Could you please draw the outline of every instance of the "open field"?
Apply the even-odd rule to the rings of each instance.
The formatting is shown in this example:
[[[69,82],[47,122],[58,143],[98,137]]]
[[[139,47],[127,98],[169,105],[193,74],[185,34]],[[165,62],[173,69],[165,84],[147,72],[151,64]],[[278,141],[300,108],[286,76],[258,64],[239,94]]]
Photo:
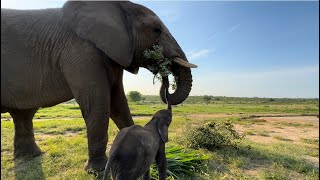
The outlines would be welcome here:
[[[284,102],[264,101],[233,101],[228,102],[221,99],[217,102],[208,104],[199,103],[195,104],[185,104],[173,107],[173,121],[169,129],[169,145],[183,145],[185,141],[183,137],[185,131],[194,126],[208,122],[223,122],[228,121],[234,124],[236,131],[247,136],[239,143],[239,149],[225,148],[210,151],[203,149],[197,149],[198,153],[206,154],[209,158],[202,172],[191,179],[297,179],[319,179],[319,120],[317,116],[319,110],[318,101],[289,100]],[[40,148],[44,152],[42,156],[27,160],[13,160],[13,144],[14,126],[9,114],[2,114],[1,129],[1,179],[95,179],[95,176],[88,174],[83,170],[87,155],[86,129],[79,108],[76,104],[62,104],[54,107],[42,109],[35,116],[34,125],[35,137]],[[143,125],[150,120],[152,114],[158,110],[167,107],[163,104],[146,102],[146,105],[130,104],[131,111],[134,116],[135,123]],[[115,136],[118,131],[114,123],[110,121],[108,151]]]

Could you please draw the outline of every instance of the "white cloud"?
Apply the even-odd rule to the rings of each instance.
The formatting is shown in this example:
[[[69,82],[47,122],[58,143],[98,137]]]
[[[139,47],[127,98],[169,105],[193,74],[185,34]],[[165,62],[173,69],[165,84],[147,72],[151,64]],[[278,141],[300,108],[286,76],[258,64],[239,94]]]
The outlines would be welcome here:
[[[240,24],[237,24],[233,26],[228,29],[228,30],[226,31],[230,33],[233,32],[239,28],[240,26]]]
[[[207,40],[209,41],[215,39],[217,37],[218,33],[213,33],[213,34],[209,36]]]
[[[174,10],[161,10],[158,14],[158,15],[160,18],[161,19],[167,22],[168,23],[172,23],[176,22],[180,19],[181,15],[179,12],[180,11]]]
[[[215,50],[211,49],[201,49],[199,50],[194,50],[187,52],[187,58],[191,60],[192,60],[200,58],[206,57]]]

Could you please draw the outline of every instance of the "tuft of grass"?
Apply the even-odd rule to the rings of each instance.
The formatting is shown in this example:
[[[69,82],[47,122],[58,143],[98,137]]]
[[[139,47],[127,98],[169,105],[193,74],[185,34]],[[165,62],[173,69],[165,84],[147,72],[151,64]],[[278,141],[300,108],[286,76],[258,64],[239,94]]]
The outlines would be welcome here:
[[[300,141],[307,144],[312,144],[319,145],[319,139],[313,139],[305,138],[301,138]]]
[[[313,127],[313,125],[312,124],[300,123],[285,122],[278,122],[274,124],[282,126],[299,127]]]
[[[244,133],[244,135],[255,135],[255,131],[253,130],[246,130]]]
[[[180,146],[168,146],[167,148],[166,146],[167,168],[167,179],[184,179],[187,177],[191,177],[197,174],[202,173],[202,169],[205,165],[205,161],[208,160],[208,156],[199,153],[199,152],[192,150],[184,150],[186,149]],[[152,164],[150,171],[151,175],[151,179],[158,179],[158,174],[157,169],[155,164]]]
[[[268,137],[271,135],[269,135],[269,131],[261,131],[256,133],[258,134],[256,135]]]
[[[273,136],[273,138],[281,141],[293,141],[290,139],[288,139],[281,136]]]
[[[274,163],[270,169],[262,170],[264,171],[260,172],[259,176],[261,179],[274,180],[287,180],[291,179],[287,170],[280,164]]]

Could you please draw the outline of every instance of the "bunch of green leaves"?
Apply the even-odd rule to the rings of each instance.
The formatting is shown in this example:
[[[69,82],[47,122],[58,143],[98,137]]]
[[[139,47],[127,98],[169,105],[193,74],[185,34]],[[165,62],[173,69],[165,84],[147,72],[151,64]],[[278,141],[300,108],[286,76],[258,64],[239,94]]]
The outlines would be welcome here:
[[[151,49],[148,49],[144,50],[143,54],[145,58],[149,61],[153,61],[150,63],[148,63],[147,68],[149,70],[155,75],[153,83],[155,83],[155,79],[162,81],[162,78],[160,77],[166,77],[173,73],[170,67],[172,63],[172,59],[165,58],[163,54],[163,47],[159,45],[153,45]],[[175,82],[171,84],[173,91],[176,87],[176,80],[175,78]]]
[[[146,49],[143,53],[143,54],[147,60],[152,61],[153,61],[152,63],[148,63],[147,67],[154,75],[158,74],[162,76],[167,76],[171,74],[172,72],[170,68],[170,66],[172,62],[172,60],[164,57],[163,52],[163,47],[159,45],[154,45],[153,44],[152,49]]]
[[[201,173],[202,169],[205,164],[204,162],[208,159],[208,157],[204,155],[200,154],[196,151],[186,150],[185,151],[183,147],[177,146],[167,146],[165,152],[166,150],[167,164],[167,180],[170,179],[181,179],[194,176],[197,173]],[[152,164],[150,171],[151,177],[151,179],[158,179],[158,173],[157,168],[155,164]]]
[[[186,137],[185,135],[187,145],[188,147],[197,149],[198,148],[203,148],[209,150],[217,149],[228,146],[236,148],[239,141],[236,140],[242,140],[244,136],[239,134],[234,128],[233,124],[229,122],[216,123],[214,122],[210,122],[193,128],[188,127],[185,131]]]

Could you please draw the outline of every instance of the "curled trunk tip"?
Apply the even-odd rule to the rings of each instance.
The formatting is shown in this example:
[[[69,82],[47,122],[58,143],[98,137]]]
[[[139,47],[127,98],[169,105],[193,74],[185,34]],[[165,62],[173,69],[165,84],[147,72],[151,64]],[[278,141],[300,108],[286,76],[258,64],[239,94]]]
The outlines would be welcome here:
[[[175,92],[171,94],[169,92],[168,95],[168,100],[169,98],[172,105],[176,105],[181,103],[188,97],[191,90],[192,84],[192,80],[191,69],[189,68],[182,67],[178,65],[173,65],[172,70],[173,76],[175,77],[177,85],[176,88]],[[166,103],[166,99],[165,92],[167,88],[167,83],[168,82],[164,81],[163,82],[160,89],[160,94],[161,100],[165,103]]]

